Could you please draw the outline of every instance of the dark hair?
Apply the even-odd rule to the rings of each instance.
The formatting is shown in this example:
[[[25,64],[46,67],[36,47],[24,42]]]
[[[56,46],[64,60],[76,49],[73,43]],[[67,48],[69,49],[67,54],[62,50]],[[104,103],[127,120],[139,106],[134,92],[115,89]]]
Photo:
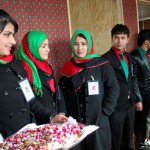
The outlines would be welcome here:
[[[114,34],[127,34],[128,38],[130,33],[130,32],[128,27],[125,25],[121,24],[117,24],[112,28],[111,33],[112,38]]]
[[[75,37],[79,36],[85,39],[86,40],[87,40],[84,34],[80,33]]]
[[[16,21],[6,12],[4,10],[0,9],[0,33],[4,30],[5,26],[9,23],[12,23],[14,26],[15,34],[18,30],[18,25]]]
[[[144,42],[145,40],[149,40],[150,42],[150,29],[144,29],[140,31],[138,35],[137,40],[138,46],[141,46]]]

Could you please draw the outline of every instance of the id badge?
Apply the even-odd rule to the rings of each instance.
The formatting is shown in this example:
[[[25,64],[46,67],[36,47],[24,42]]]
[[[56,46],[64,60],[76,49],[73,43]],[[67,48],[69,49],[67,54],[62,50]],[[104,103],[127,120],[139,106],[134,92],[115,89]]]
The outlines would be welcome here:
[[[88,95],[98,95],[99,93],[99,82],[97,81],[88,81]]]
[[[27,103],[33,99],[34,98],[35,98],[34,94],[31,87],[27,78],[24,79],[19,81],[19,84],[21,88],[27,102]]]

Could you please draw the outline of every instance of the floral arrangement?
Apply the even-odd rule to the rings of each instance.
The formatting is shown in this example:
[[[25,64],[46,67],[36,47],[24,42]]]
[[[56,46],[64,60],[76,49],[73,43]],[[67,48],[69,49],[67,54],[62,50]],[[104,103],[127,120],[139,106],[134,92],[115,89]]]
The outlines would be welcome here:
[[[4,140],[1,148],[5,149],[6,150],[29,150],[54,150],[63,147],[72,143],[81,135],[81,131],[79,126],[74,124],[60,124],[52,123],[50,124],[42,125],[42,126],[35,128],[32,129],[28,128],[26,130],[22,130],[18,132],[14,135]]]
[[[33,123],[27,125],[13,135],[5,139],[1,140],[0,141],[0,150],[56,150],[60,149],[63,150],[67,150],[75,146],[81,142],[86,136],[90,134],[99,128],[98,126],[93,125],[89,125],[87,126],[80,123],[77,123],[76,120],[71,117],[69,117],[67,122],[63,123],[64,124],[58,123],[54,123],[46,124],[39,126]]]

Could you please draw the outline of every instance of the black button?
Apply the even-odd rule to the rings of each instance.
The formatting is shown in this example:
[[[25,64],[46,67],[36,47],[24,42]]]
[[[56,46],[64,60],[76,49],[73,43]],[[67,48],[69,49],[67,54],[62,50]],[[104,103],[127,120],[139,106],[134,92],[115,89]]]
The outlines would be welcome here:
[[[130,99],[130,92],[129,90],[128,99]]]
[[[16,90],[19,91],[21,90],[21,87],[16,87]]]
[[[6,72],[10,72],[11,71],[10,68],[6,68]]]
[[[130,95],[128,95],[128,99],[130,99]]]
[[[12,118],[14,115],[14,113],[10,113],[9,117]]]
[[[4,91],[4,93],[7,97],[8,94],[8,91]]]
[[[23,113],[26,113],[27,110],[25,109],[21,109],[22,114]]]

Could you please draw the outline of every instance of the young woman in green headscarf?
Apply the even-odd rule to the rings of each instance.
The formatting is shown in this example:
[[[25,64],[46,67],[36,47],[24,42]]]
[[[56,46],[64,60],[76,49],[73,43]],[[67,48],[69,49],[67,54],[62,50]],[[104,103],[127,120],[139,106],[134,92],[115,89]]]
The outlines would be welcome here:
[[[59,110],[61,110],[59,104],[62,103],[58,101],[63,101],[60,97],[60,91],[59,91],[54,78],[53,71],[51,67],[46,60],[48,59],[49,51],[50,53],[49,45],[49,41],[47,35],[40,31],[34,30],[27,33],[22,40],[22,41],[18,48],[18,58],[22,63],[27,73],[30,82],[33,88],[37,101],[37,102],[33,104],[31,108],[35,115],[38,124],[42,124],[52,122],[63,122],[67,120],[67,117],[62,113],[57,114]],[[63,106],[62,110],[66,110],[64,108]]]
[[[62,69],[62,76],[59,83],[63,91],[65,98],[67,110],[69,115],[73,116],[77,121],[87,125],[96,125],[100,127],[97,131],[87,136],[87,138],[79,145],[74,149],[95,150],[110,150],[110,145],[111,140],[110,133],[109,121],[108,117],[111,115],[115,108],[118,96],[119,96],[119,87],[113,70],[108,61],[104,59],[98,54],[94,54],[93,42],[90,34],[88,31],[80,29],[76,31],[73,35],[71,39],[71,46],[73,57],[68,61],[64,65]]]

